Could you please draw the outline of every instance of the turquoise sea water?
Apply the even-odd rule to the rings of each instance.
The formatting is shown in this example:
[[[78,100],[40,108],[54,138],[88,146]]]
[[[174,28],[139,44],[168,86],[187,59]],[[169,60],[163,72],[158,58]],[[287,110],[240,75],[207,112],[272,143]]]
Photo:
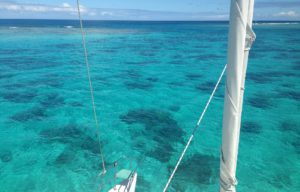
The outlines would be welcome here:
[[[92,78],[95,91],[95,97],[100,124],[101,139],[106,163],[109,167],[106,177],[97,176],[102,171],[95,128],[93,118],[80,34],[77,21],[0,20],[0,191],[96,191],[100,188],[107,188],[113,177],[115,169],[137,167],[138,174],[137,191],[162,191],[165,184],[201,112],[226,61],[228,24],[224,22],[85,22]],[[300,191],[300,44],[300,24],[283,24],[261,23],[253,26],[258,37],[251,51],[248,68],[237,173],[238,182],[237,191]],[[224,86],[224,79],[221,85],[172,183],[170,191],[218,191],[219,159],[221,139]],[[110,166],[119,159],[118,167],[113,170]]]

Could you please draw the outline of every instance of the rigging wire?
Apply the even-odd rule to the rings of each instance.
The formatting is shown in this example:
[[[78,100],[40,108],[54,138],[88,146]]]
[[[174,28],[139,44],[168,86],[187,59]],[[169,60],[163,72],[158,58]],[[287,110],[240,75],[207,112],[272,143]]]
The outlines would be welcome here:
[[[194,136],[199,127],[202,120],[215,93],[218,87],[225,72],[227,67],[227,64],[226,64],[223,69],[221,74],[210,96],[207,102],[205,107],[202,112],[196,125],[193,130],[191,135],[180,157],[177,162],[175,167],[166,184],[163,190],[163,192],[166,192],[178,168],[190,144],[193,139]]]
[[[93,87],[91,78],[90,73],[90,68],[88,60],[88,55],[86,46],[85,35],[85,30],[84,32],[82,21],[80,9],[80,5],[79,0],[77,0],[77,6],[78,14],[80,25],[82,41],[82,45],[83,45],[85,61],[87,72],[87,77],[88,77],[90,93],[92,104],[94,118],[96,131],[98,139],[100,155],[102,162],[102,167],[103,169],[101,174],[105,174],[106,172],[105,164],[104,160],[104,156],[102,150],[102,148],[100,140],[99,125],[96,109],[95,101],[94,98]]]

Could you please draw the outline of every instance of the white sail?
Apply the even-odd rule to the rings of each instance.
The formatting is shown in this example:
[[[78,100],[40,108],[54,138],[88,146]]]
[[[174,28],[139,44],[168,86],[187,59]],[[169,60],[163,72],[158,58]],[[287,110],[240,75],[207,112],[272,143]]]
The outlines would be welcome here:
[[[255,37],[255,35],[252,30],[253,9],[254,5],[254,0],[231,0],[230,17],[230,22],[228,44],[227,67],[227,74],[225,95],[223,119],[222,140],[220,172],[220,192],[229,191],[235,192],[235,185],[237,184],[236,175],[236,170],[238,150],[242,109],[244,89],[246,71],[248,59],[248,53]]]

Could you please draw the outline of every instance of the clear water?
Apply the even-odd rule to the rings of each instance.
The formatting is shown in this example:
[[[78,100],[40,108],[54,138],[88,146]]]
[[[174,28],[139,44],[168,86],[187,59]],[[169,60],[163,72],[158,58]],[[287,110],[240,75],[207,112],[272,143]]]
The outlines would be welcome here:
[[[226,61],[228,23],[217,22],[85,22],[89,55],[96,102],[101,128],[101,141],[107,165],[111,167],[113,162],[122,157],[116,169],[133,167],[137,166],[138,176],[137,191],[161,191],[165,184],[193,128]],[[0,20],[0,100],[1,104],[0,117],[0,191],[95,191],[113,179],[114,170],[110,168],[105,178],[97,176],[101,170],[97,138],[92,113],[88,86],[79,30],[77,21]],[[296,191],[300,189],[300,83],[300,24],[269,24],[254,25],[257,38],[250,55],[246,86],[237,175],[239,182],[238,191]],[[224,80],[205,117],[201,126],[172,183],[170,191],[218,191],[219,156],[221,141]]]

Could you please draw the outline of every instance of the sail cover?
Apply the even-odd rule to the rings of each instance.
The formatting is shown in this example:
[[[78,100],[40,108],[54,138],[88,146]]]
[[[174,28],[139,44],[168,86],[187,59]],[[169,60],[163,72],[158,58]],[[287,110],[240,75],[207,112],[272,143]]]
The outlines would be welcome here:
[[[225,94],[223,119],[222,140],[220,172],[220,192],[229,191],[235,191],[235,185],[237,184],[236,175],[236,169],[238,149],[240,131],[241,117],[244,89],[246,71],[248,59],[248,55],[251,45],[255,38],[255,35],[252,30],[253,9],[254,5],[254,0],[231,0],[230,17],[230,22],[228,43],[227,66],[227,74]]]

